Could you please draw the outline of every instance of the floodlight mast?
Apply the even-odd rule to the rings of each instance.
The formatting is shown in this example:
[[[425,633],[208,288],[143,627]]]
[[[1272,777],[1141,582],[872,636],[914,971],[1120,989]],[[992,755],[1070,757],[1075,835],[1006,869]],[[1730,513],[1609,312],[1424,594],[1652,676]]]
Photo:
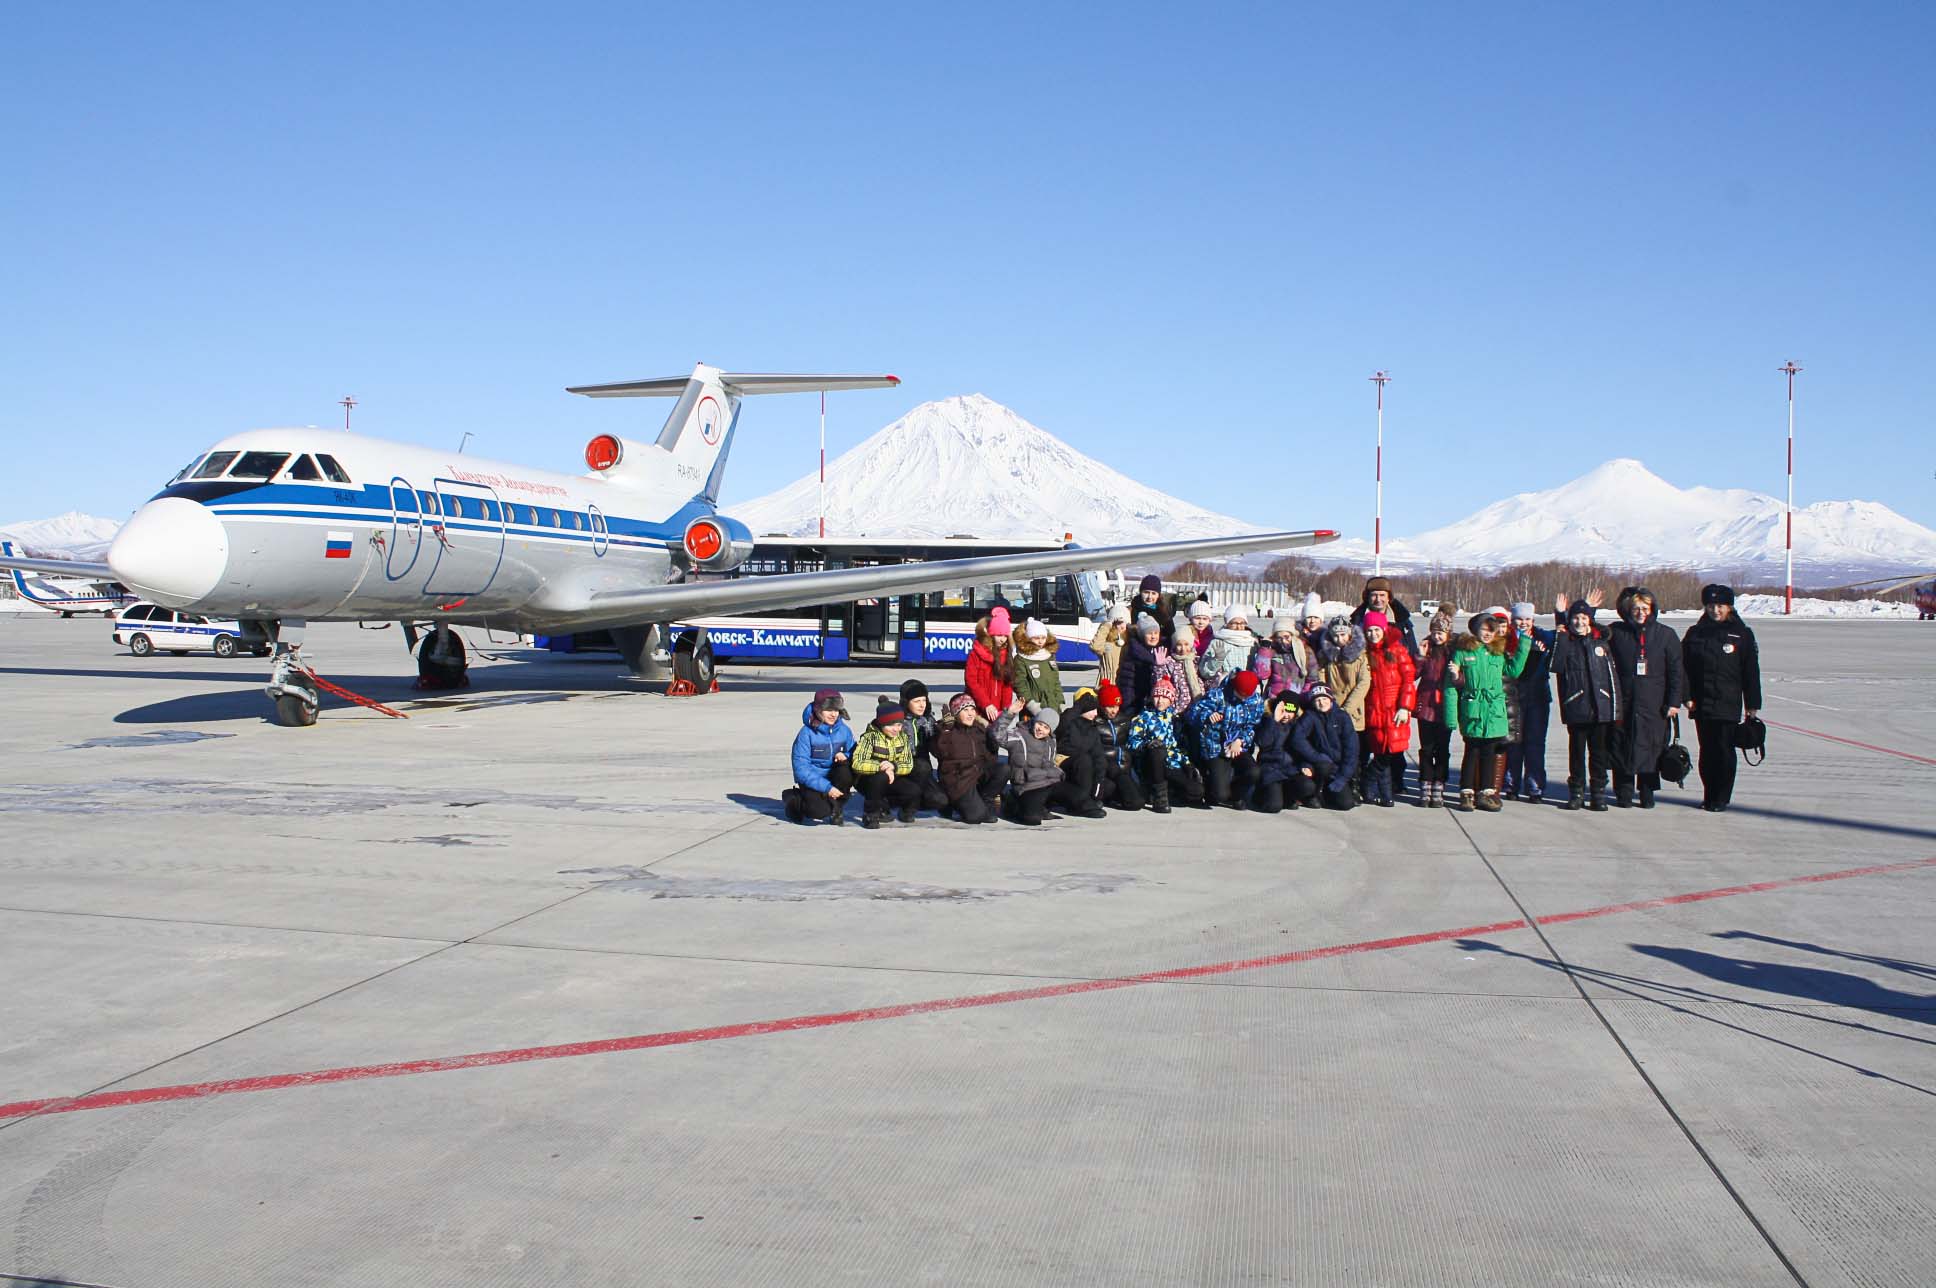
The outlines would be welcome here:
[[[1374,564],[1374,575],[1382,575],[1382,464],[1383,398],[1384,387],[1391,379],[1387,372],[1381,369],[1368,378],[1375,384],[1376,392],[1377,427],[1375,467]]]
[[[1793,554],[1794,482],[1795,375],[1804,369],[1791,359],[1779,370],[1787,377],[1787,496],[1785,546],[1786,571],[1785,576],[1784,615],[1792,615],[1794,595]]]

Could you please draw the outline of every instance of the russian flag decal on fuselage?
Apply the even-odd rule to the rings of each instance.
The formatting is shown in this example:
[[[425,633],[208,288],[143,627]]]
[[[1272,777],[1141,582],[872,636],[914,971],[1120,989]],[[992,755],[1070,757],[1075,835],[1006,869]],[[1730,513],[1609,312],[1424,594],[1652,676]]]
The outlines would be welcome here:
[[[325,557],[329,559],[347,559],[351,557],[352,541],[352,534],[348,532],[328,531],[326,535]]]

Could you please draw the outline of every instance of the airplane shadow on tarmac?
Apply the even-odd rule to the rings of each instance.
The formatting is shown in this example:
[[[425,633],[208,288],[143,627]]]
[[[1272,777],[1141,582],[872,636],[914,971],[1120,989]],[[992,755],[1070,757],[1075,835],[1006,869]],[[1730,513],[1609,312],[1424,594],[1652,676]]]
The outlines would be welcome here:
[[[504,668],[474,668],[469,689],[431,693],[417,690],[408,672],[357,675],[323,672],[325,678],[351,691],[407,711],[454,712],[481,708],[634,695],[662,697],[661,683],[628,680],[609,663],[594,672],[591,667],[561,667],[541,677]],[[119,713],[114,722],[138,725],[240,720],[269,721],[271,709],[263,690],[269,676],[266,662],[260,668],[243,673],[230,670],[0,667],[0,675],[11,675],[145,681],[155,680],[219,682],[239,687],[175,697]],[[803,704],[825,677],[805,673],[800,677],[726,676],[720,693],[708,698],[724,698],[735,692],[799,692]],[[325,693],[322,712],[356,711],[352,703]]]
[[[1869,1033],[1927,1046],[1936,1046],[1936,1040],[1828,1015],[1735,997],[1510,950],[1485,940],[1462,939],[1454,944],[1470,952],[1488,952],[1525,961],[1574,979],[1598,983],[1622,995],[1832,1064],[1862,1075],[1935,1097],[1936,1091],[1721,1018],[1707,1004],[1735,1006]],[[1921,1024],[1936,1024],[1936,997],[1902,993],[1846,973],[1741,961],[1695,951],[1634,944],[1630,948],[1726,982],[1851,1009],[1865,1010]],[[1804,977],[1781,978],[1790,968],[1804,971]],[[1727,932],[1714,937],[1728,937],[1746,932]]]
[[[1805,812],[1734,803],[1729,806],[1729,814],[1786,821],[1810,823],[1852,830],[1925,839],[1936,838],[1936,829],[1922,828]],[[1671,800],[1662,796],[1660,803],[1673,808],[1698,809],[1700,804],[1695,801]]]

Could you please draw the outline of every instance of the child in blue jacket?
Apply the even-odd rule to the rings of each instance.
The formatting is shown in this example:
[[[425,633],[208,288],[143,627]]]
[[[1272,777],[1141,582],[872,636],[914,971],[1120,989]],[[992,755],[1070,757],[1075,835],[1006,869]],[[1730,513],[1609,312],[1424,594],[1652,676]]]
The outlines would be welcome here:
[[[857,741],[846,720],[843,697],[837,689],[819,689],[803,712],[803,727],[795,736],[791,753],[791,765],[796,784],[781,793],[787,816],[792,822],[830,821],[836,826],[844,824],[844,809],[855,783],[851,760]]]

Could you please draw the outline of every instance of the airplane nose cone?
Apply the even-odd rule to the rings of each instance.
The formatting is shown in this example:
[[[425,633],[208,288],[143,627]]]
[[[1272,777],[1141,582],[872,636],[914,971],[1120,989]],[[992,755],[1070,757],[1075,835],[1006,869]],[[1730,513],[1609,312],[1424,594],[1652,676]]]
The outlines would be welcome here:
[[[220,521],[201,503],[178,497],[163,497],[143,505],[115,537],[106,558],[116,578],[146,598],[171,607],[186,607],[205,597],[217,587],[225,571],[229,553],[226,533]]]

